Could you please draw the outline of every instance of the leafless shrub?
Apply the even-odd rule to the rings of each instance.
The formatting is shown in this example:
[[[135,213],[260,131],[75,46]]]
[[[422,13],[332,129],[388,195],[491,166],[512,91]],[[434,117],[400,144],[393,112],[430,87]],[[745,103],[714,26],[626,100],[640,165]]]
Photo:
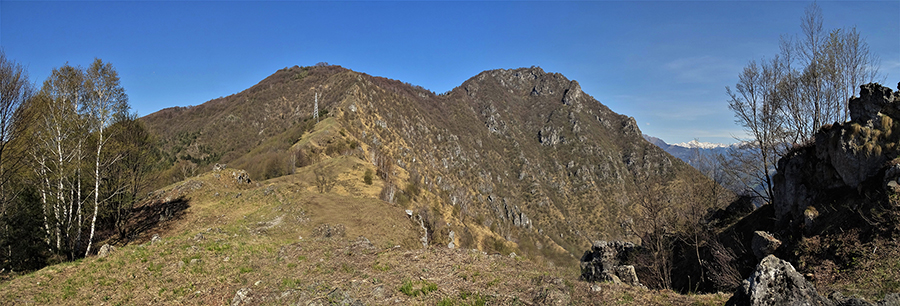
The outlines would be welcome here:
[[[320,193],[327,193],[331,191],[336,183],[336,180],[331,176],[323,169],[314,169],[315,177],[315,182],[317,189]]]

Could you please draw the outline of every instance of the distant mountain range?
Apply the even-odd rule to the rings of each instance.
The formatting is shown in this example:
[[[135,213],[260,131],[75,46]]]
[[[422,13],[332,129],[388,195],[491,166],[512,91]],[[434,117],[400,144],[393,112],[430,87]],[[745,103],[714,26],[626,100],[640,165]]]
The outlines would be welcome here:
[[[730,150],[739,148],[741,144],[725,144],[702,142],[695,140],[685,143],[667,144],[664,140],[649,135],[643,134],[644,139],[653,144],[663,149],[663,150],[693,166],[698,168],[698,157],[708,157],[718,155],[726,155]]]

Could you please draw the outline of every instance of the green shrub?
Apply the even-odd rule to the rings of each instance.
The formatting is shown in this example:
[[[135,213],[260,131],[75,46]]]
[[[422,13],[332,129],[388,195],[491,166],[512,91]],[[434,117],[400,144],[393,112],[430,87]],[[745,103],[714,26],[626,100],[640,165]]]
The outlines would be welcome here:
[[[374,174],[372,170],[371,169],[367,169],[364,174],[364,175],[363,179],[365,184],[370,185],[372,185],[373,181],[373,176]]]

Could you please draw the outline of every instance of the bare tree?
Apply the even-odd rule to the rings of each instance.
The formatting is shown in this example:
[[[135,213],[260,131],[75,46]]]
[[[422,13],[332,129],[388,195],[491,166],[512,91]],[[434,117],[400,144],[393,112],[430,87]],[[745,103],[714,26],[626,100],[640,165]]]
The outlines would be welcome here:
[[[746,190],[770,202],[772,194],[771,176],[776,169],[777,161],[792,145],[808,142],[823,125],[849,120],[848,103],[859,85],[875,81],[879,76],[878,70],[879,58],[870,53],[868,45],[855,28],[837,29],[827,32],[823,27],[822,10],[815,2],[806,8],[801,23],[801,37],[781,36],[780,51],[772,60],[751,61],[741,74],[734,91],[726,87],[729,98],[729,108],[733,110],[737,121],[748,134],[746,150],[736,150],[734,158],[739,167],[731,170],[739,172],[736,177],[747,180]],[[757,188],[761,184],[765,188]]]
[[[22,146],[15,146],[16,142],[22,138],[28,123],[23,115],[22,106],[33,96],[33,88],[29,82],[25,69],[19,64],[9,60],[4,52],[0,49],[0,215],[5,214],[7,203],[15,193],[9,190],[9,183],[13,176],[11,174],[17,172],[23,164],[25,153]]]
[[[33,96],[33,90],[25,70],[21,65],[7,58],[5,53],[0,49],[0,220],[23,219],[15,215],[22,211],[9,211],[18,209],[11,207],[18,197],[20,188],[14,188],[11,184],[18,176],[26,156],[25,144],[27,137],[25,130],[30,123],[24,115],[23,109],[28,100]],[[14,257],[12,244],[10,240],[20,238],[10,236],[17,229],[11,228],[9,222],[2,222],[0,230],[0,237],[5,237],[6,250],[0,258],[10,259]],[[29,254],[20,254],[26,256]]]
[[[729,107],[735,114],[736,122],[744,128],[750,138],[745,140],[746,146],[740,150],[742,154],[733,156],[748,167],[737,168],[743,171],[747,171],[749,176],[754,176],[765,185],[765,189],[761,192],[751,186],[746,188],[769,201],[774,193],[772,189],[772,176],[775,170],[777,160],[782,153],[778,151],[787,136],[780,110],[782,101],[777,98],[777,84],[783,70],[780,58],[776,58],[770,61],[764,61],[761,65],[752,60],[739,76],[739,82],[733,91],[730,87],[726,87],[726,91],[729,96]]]

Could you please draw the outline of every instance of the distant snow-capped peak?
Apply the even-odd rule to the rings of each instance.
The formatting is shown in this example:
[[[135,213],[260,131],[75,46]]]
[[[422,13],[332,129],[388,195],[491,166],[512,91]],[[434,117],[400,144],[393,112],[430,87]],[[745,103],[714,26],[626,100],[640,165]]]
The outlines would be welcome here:
[[[687,142],[672,144],[674,146],[689,148],[714,149],[719,148],[724,148],[732,146],[728,144],[701,142],[696,140],[692,140]]]

